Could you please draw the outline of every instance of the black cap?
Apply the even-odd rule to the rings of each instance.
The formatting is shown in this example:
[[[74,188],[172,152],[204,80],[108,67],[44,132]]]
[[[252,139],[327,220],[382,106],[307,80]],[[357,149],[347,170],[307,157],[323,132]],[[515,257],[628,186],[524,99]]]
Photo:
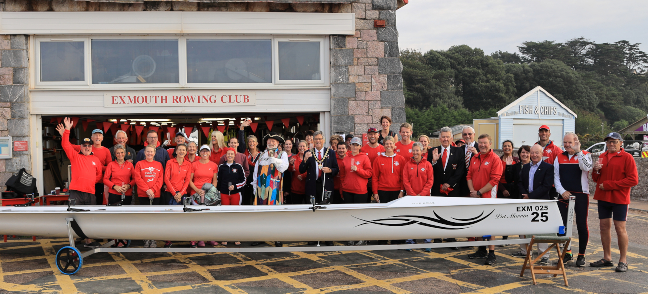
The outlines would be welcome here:
[[[84,138],[81,143],[81,145],[88,144],[92,145],[93,144],[90,138]]]
[[[607,141],[608,139],[623,140],[620,134],[616,132],[611,132],[605,137],[604,141]]]

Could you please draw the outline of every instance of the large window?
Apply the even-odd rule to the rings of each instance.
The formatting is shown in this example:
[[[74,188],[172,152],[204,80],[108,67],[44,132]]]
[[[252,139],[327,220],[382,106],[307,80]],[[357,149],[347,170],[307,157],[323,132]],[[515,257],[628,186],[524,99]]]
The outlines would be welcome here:
[[[272,83],[272,45],[271,40],[190,40],[187,40],[187,83]]]
[[[36,87],[44,87],[113,88],[164,87],[227,88],[240,87],[244,83],[253,88],[297,85],[326,86],[328,82],[328,62],[327,39],[322,37],[303,39],[275,38],[271,36],[245,37],[183,37],[83,37],[57,40],[45,38],[37,38],[37,74]]]
[[[106,40],[100,39],[91,41],[92,55],[92,84],[143,83],[179,83],[178,50],[178,40]]]

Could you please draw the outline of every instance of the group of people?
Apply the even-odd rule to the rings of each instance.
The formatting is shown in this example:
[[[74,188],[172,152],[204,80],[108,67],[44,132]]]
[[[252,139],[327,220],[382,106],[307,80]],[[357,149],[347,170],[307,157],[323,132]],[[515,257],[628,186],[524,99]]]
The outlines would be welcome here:
[[[479,135],[476,142],[474,129],[466,126],[462,131],[462,139],[454,142],[452,129],[445,127],[440,130],[439,138],[441,145],[431,148],[429,137],[422,135],[417,142],[412,140],[413,128],[408,122],[401,125],[397,134],[391,130],[392,119],[384,115],[379,121],[383,129],[368,128],[366,145],[360,137],[334,135],[329,139],[329,147],[325,147],[326,139],[321,130],[306,134],[304,140],[286,139],[272,132],[264,137],[265,150],[259,150],[259,143],[253,134],[244,139],[244,130],[251,121],[242,122],[237,137],[231,137],[226,147],[222,132],[212,131],[210,144],[199,147],[182,133],[176,134],[176,148],[166,150],[161,148],[155,131],[148,132],[145,148],[137,153],[126,145],[126,133],[118,132],[116,136],[117,145],[109,150],[101,146],[100,130],[96,130],[76,148],[69,143],[70,119],[66,118],[57,128],[63,136],[63,147],[71,161],[73,178],[70,185],[70,198],[81,204],[94,204],[105,183],[109,188],[108,202],[129,201],[135,185],[140,204],[180,204],[184,196],[197,194],[202,197],[211,185],[220,191],[223,205],[267,205],[325,203],[335,204],[348,203],[388,202],[404,196],[476,197],[481,198],[556,199],[565,224],[570,195],[576,198],[576,221],[579,234],[579,252],[575,265],[584,266],[588,240],[589,172],[597,183],[594,199],[599,201],[598,205],[604,258],[589,265],[596,267],[613,266],[610,247],[612,219],[618,236],[620,255],[617,271],[626,271],[627,235],[625,225],[631,187],[639,183],[634,158],[622,149],[622,137],[615,132],[606,136],[607,151],[594,163],[590,154],[581,150],[577,134],[567,133],[563,139],[564,151],[550,140],[550,128],[544,125],[539,128],[539,141],[532,146],[520,146],[515,157],[513,142],[507,139],[502,145],[503,156],[498,156],[492,149],[492,138],[486,134]],[[495,246],[480,246],[469,258],[485,258],[488,265],[496,263]],[[518,256],[526,255],[526,246],[522,246]],[[573,259],[570,249],[564,261]],[[444,242],[440,238],[424,242]],[[549,261],[546,255],[541,262]]]

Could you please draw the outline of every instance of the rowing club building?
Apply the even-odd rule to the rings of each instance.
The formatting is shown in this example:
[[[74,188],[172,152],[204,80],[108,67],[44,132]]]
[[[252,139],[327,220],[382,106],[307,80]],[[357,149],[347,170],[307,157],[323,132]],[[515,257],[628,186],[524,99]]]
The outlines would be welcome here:
[[[60,137],[54,128],[66,115],[73,119],[72,141],[89,136],[92,130],[98,128],[104,131],[103,146],[112,147],[115,132],[123,129],[129,136],[129,145],[139,150],[148,130],[155,130],[163,140],[181,129],[205,144],[210,130],[220,130],[227,136],[234,135],[242,118],[252,118],[253,127],[245,132],[261,137],[271,131],[288,135],[302,133],[306,130],[322,130],[329,136],[335,133],[365,133],[368,127],[378,127],[381,115],[392,116],[394,130],[406,120],[396,24],[396,10],[407,4],[408,0],[277,0],[273,1],[207,0],[178,1],[112,0],[8,0],[0,2],[0,185],[21,168],[25,168],[38,179],[38,188],[41,194],[62,186],[67,179],[67,161],[60,145]]]

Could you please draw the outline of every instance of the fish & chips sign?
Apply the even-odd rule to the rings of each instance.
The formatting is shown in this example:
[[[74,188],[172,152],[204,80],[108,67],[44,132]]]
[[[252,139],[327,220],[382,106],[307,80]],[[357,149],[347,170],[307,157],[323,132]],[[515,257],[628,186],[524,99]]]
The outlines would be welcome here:
[[[200,107],[217,106],[234,106],[255,105],[256,101],[256,92],[211,92],[184,94],[180,93],[158,94],[117,93],[108,93],[104,94],[104,107],[134,107],[171,106],[180,107],[185,106],[189,107],[194,106]]]

